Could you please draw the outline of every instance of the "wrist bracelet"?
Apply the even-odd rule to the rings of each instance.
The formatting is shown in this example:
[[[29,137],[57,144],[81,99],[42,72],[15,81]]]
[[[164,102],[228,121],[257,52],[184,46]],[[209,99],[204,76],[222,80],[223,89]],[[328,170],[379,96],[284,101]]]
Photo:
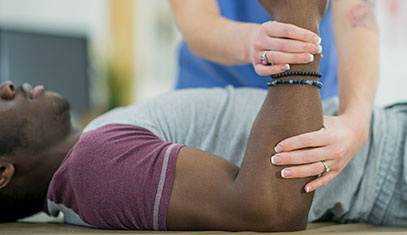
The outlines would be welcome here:
[[[281,84],[301,84],[315,86],[319,88],[322,88],[323,84],[322,83],[318,81],[308,80],[273,80],[267,83],[267,84],[269,87],[274,86]]]
[[[318,78],[322,77],[322,74],[318,72],[309,72],[297,71],[293,71],[291,72],[285,72],[271,75],[269,76],[273,79],[275,79],[288,76],[311,76],[318,77]]]

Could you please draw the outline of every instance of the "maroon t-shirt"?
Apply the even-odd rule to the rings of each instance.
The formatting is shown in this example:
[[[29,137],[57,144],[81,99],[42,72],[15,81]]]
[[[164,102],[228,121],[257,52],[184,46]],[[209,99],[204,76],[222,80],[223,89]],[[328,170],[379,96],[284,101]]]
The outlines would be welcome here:
[[[47,196],[47,203],[45,211],[51,215],[57,215],[59,211],[63,212],[67,223],[110,229],[143,229],[166,230],[166,216],[174,177],[177,154],[183,145],[173,144],[162,140],[146,129],[135,126],[116,124],[110,124],[83,134],[80,139],[68,154],[60,167],[56,172],[50,184]]]

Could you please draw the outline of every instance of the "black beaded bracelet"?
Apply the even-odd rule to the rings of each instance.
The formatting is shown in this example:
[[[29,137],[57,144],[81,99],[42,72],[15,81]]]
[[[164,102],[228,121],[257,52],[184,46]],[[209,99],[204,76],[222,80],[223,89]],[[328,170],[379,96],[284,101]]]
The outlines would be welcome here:
[[[318,78],[322,77],[322,74],[318,72],[312,72],[294,71],[288,71],[290,72],[285,72],[271,75],[269,76],[273,79],[275,79],[288,76],[311,76],[318,77]]]
[[[273,80],[267,83],[267,84],[269,87],[274,86],[281,84],[299,84],[310,85],[315,86],[319,88],[322,88],[323,84],[322,83],[318,81],[308,80]]]

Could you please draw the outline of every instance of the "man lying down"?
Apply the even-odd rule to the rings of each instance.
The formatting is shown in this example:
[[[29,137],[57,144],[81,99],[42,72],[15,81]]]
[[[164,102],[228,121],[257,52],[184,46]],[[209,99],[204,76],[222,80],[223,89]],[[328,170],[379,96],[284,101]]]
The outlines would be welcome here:
[[[25,85],[15,90],[12,83],[3,83],[1,87],[1,113],[0,200],[0,221],[6,222],[30,215],[43,209],[51,215],[57,215],[59,210],[63,212],[67,223],[109,229],[203,229],[281,231],[304,229],[308,221],[325,220],[343,222],[360,222],[381,225],[407,226],[407,196],[406,155],[407,104],[399,104],[374,110],[369,142],[364,146],[340,175],[329,184],[316,192],[307,221],[307,215],[312,195],[303,192],[304,181],[281,179],[277,173],[279,168],[270,164],[270,157],[273,153],[273,142],[260,154],[262,143],[256,143],[268,138],[268,130],[280,122],[290,128],[289,117],[279,111],[297,102],[301,102],[296,93],[307,89],[318,94],[317,89],[303,85],[270,88],[283,89],[295,96],[284,96],[285,104],[279,107],[278,102],[267,98],[270,109],[260,113],[254,126],[261,125],[258,129],[254,128],[250,137],[250,131],[262,102],[266,96],[266,91],[255,89],[201,89],[173,92],[132,106],[119,108],[99,117],[88,125],[82,133],[71,127],[67,106],[58,95],[36,88],[32,97],[30,87]],[[310,119],[302,119],[298,112],[294,122],[306,127],[315,115],[313,110],[306,114]],[[334,115],[337,109],[335,99],[324,103],[325,114]],[[269,136],[279,133],[278,126]],[[263,134],[253,143],[258,134]],[[325,170],[321,163],[321,173]]]
[[[0,222],[14,221],[42,210],[51,215],[63,212],[66,223],[97,228],[114,229],[269,231],[290,231],[304,229],[309,221],[325,220],[343,222],[360,222],[381,225],[407,226],[407,184],[406,155],[407,105],[399,104],[374,110],[370,139],[338,177],[315,193],[306,193],[303,186],[317,176],[301,179],[281,179],[280,172],[282,167],[271,164],[270,157],[275,154],[274,147],[282,139],[322,128],[322,112],[317,77],[287,76],[280,80],[308,80],[307,84],[271,84],[268,91],[228,87],[224,89],[199,89],[174,92],[137,104],[108,112],[90,123],[82,132],[71,126],[68,105],[60,95],[37,86],[33,89],[27,83],[17,89],[11,81],[0,85],[1,106],[0,179]],[[277,12],[270,12],[274,18],[318,31],[318,20],[325,10],[326,1],[312,0],[307,1],[291,0]],[[320,56],[315,56],[314,62],[306,65],[293,65],[291,71],[318,72]],[[295,2],[316,6],[288,18]],[[337,109],[336,101],[328,101],[324,106],[326,115],[334,115]],[[315,175],[325,172],[324,165],[317,160],[321,169]]]
[[[250,138],[250,130],[262,103],[266,96],[266,91],[255,89],[202,89],[173,92],[132,106],[120,108],[101,116],[89,124],[82,133],[71,127],[67,107],[61,98],[52,92],[36,89],[32,98],[30,88],[27,84],[15,90],[10,82],[1,85],[1,116],[0,197],[0,221],[5,222],[30,215],[43,209],[53,216],[64,211],[66,223],[109,229],[207,229],[232,230],[264,230],[268,231],[304,229],[310,200],[302,188],[306,184],[280,178],[276,172],[278,168],[269,163],[273,145],[268,145],[268,152],[251,154],[249,147],[245,155],[246,143],[257,145],[252,140],[259,130],[255,129]],[[375,109],[368,143],[362,148],[340,175],[329,184],[316,192],[310,211],[308,221],[325,220],[343,222],[360,222],[381,225],[407,226],[407,196],[406,155],[407,104],[397,104],[389,107]],[[324,103],[325,114],[334,115],[337,109],[336,102],[332,100]],[[276,123],[275,112],[266,113],[262,128]],[[300,92],[305,89],[318,90],[311,87],[288,86],[279,88]],[[292,97],[287,96],[286,105],[291,105]],[[298,124],[303,125],[309,122],[299,119]],[[270,111],[280,108],[270,104]],[[281,121],[286,120],[281,113]]]

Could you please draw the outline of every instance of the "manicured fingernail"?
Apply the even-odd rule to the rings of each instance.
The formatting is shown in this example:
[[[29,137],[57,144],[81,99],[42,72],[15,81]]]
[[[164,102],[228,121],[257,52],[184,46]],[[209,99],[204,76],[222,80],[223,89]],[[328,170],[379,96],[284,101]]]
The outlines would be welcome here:
[[[311,62],[314,61],[314,55],[310,54],[308,54],[303,57],[305,57],[305,61],[307,62]]]
[[[282,152],[283,150],[282,146],[279,146],[279,145],[275,147],[274,150],[276,153]]]
[[[284,71],[290,70],[290,65],[288,64],[283,65],[281,66],[281,70]]]
[[[318,54],[322,53],[322,49],[323,50],[321,45],[319,45],[314,48],[314,52]]]
[[[285,169],[284,168],[281,172],[281,177],[285,178],[291,176],[292,174],[291,170]]]
[[[322,40],[322,38],[317,36],[316,35],[313,39],[313,42],[317,44],[321,44]]]
[[[272,164],[276,164],[281,162],[281,157],[275,155],[271,157],[271,160]]]
[[[307,186],[305,190],[307,193],[311,192],[312,188],[313,187]]]

